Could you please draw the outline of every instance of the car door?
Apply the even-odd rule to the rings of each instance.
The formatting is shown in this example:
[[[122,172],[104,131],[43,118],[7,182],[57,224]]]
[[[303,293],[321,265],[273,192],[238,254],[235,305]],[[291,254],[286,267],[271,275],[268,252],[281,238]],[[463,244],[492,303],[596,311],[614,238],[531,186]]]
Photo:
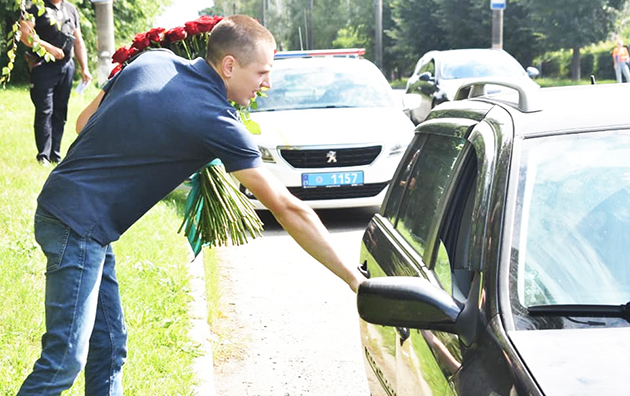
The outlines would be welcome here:
[[[505,171],[498,159],[503,144],[497,129],[503,127],[507,133],[511,124],[503,111],[496,108],[489,113],[498,118],[483,120],[471,128],[464,141],[455,137],[442,139],[441,149],[443,158],[427,158],[425,167],[419,160],[414,173],[419,175],[429,173],[434,175],[424,180],[439,179],[433,186],[425,184],[424,188],[439,190],[439,194],[432,194],[435,208],[424,247],[423,259],[427,266],[427,278],[437,287],[449,294],[464,310],[461,315],[470,318],[465,327],[460,327],[457,334],[437,331],[406,329],[398,332],[397,352],[397,395],[470,395],[516,394],[513,362],[506,355],[505,342],[496,313],[496,280],[497,262],[488,258],[498,256],[493,250],[500,239],[490,228],[501,216],[494,193],[505,188],[500,180]],[[416,218],[417,209],[406,209],[403,198],[398,215],[397,224],[408,224],[404,217]],[[413,228],[400,234],[416,238],[423,234]],[[428,204],[413,200],[412,204],[422,207]],[[449,169],[447,160],[452,156],[452,164]],[[442,161],[442,166],[435,166],[436,161]]]
[[[435,135],[429,138],[433,142],[425,147],[428,151],[425,161],[419,162],[411,178],[416,177],[419,191],[415,192],[411,185],[405,193],[408,204],[403,203],[398,214],[397,228],[411,246],[418,246],[418,240],[424,235],[424,260],[427,265],[425,273],[435,286],[447,291],[456,301],[462,303],[466,300],[473,278],[473,273],[465,268],[471,232],[471,214],[475,196],[474,189],[476,182],[476,158],[471,144],[465,138]],[[436,331],[409,329],[399,329],[397,346],[397,394],[402,395],[420,394],[435,395],[455,394],[450,385],[450,378],[461,368],[462,356],[461,344],[457,335]],[[416,221],[418,213],[431,213],[431,218],[424,219],[422,224]]]
[[[433,247],[442,214],[446,209],[445,200],[452,195],[453,179],[466,179],[462,173],[472,150],[471,146],[464,137],[476,122],[471,120],[451,121],[445,123],[429,121],[420,127],[404,159],[401,163],[380,213],[373,218],[363,237],[361,256],[364,269],[371,277],[382,276],[421,276],[440,287],[451,288],[450,271],[444,262],[446,251],[444,247],[438,254]],[[400,328],[372,325],[361,321],[361,331],[372,394],[446,394],[450,389],[447,372],[452,374],[461,358],[456,350],[458,343],[455,336]]]

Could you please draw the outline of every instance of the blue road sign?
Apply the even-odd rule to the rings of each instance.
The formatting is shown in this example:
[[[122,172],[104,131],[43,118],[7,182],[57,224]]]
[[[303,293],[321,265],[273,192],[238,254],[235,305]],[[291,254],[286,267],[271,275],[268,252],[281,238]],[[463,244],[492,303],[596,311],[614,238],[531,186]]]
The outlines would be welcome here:
[[[506,0],[490,0],[490,8],[493,10],[502,10],[506,8]]]

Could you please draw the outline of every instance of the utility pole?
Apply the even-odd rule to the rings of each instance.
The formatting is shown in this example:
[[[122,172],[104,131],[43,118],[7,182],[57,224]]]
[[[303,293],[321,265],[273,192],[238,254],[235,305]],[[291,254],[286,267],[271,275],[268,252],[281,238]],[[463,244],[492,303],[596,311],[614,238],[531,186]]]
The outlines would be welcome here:
[[[313,13],[314,3],[313,5],[314,0],[309,0],[308,3],[307,16],[307,20],[305,29],[306,37],[306,42],[307,50],[312,50],[314,49],[313,24]]]
[[[379,69],[383,70],[383,12],[382,14],[383,0],[374,0],[375,24],[375,45],[374,58],[375,64]]]
[[[262,2],[262,17],[261,21],[262,25],[266,27],[266,0],[261,0]]]
[[[492,48],[503,49],[503,18],[504,10],[506,6],[506,0],[490,0],[491,2],[490,7],[493,13],[492,28]]]
[[[91,0],[95,8],[95,12],[97,29],[97,55],[98,59],[97,66],[97,80],[98,86],[103,86],[107,80],[110,72],[113,67],[111,60],[114,50],[114,34],[113,11],[113,0]]]

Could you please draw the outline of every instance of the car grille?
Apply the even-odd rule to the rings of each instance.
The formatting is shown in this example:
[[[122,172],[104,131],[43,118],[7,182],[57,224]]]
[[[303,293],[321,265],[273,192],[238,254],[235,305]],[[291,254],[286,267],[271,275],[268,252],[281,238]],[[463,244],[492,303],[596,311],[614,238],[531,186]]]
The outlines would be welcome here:
[[[368,165],[372,163],[380,153],[383,148],[380,146],[372,146],[368,147],[361,147],[334,149],[280,149],[280,154],[289,164],[295,168],[329,168],[355,166]],[[331,155],[328,153],[333,153],[336,163],[330,159]]]
[[[387,187],[388,182],[384,182],[382,183],[366,184],[359,186],[318,187],[311,188],[293,187],[288,188],[291,193],[300,199],[305,201],[312,200],[323,200],[340,199],[355,198],[372,197],[378,195],[383,189]]]

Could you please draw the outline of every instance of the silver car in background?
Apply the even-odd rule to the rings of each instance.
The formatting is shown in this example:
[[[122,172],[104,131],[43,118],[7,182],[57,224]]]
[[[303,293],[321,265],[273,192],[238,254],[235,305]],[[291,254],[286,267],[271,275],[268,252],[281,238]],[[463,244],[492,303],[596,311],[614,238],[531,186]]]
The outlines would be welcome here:
[[[419,59],[413,73],[408,80],[403,101],[405,109],[412,121],[417,124],[425,120],[431,110],[440,103],[453,100],[456,92],[461,85],[475,79],[486,77],[509,79],[524,85],[538,86],[532,79],[540,73],[533,67],[524,70],[520,63],[504,50],[498,49],[457,49],[459,50],[435,51],[429,51]],[[503,90],[498,86],[488,86],[488,93],[495,93]]]

